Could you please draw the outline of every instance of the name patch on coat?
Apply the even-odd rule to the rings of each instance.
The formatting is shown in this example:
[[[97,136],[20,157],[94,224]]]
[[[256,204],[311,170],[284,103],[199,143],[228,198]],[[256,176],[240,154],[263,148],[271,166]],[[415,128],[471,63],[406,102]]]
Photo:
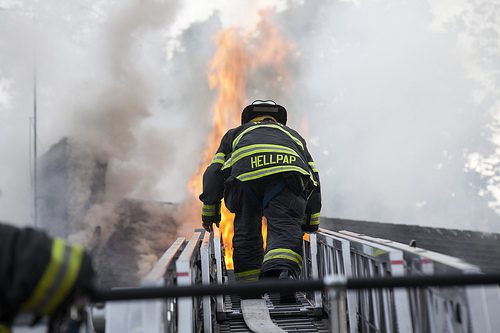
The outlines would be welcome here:
[[[262,155],[256,155],[251,157],[251,167],[252,169],[264,166],[276,164],[292,164],[296,161],[296,157],[291,155],[283,154],[266,154]]]

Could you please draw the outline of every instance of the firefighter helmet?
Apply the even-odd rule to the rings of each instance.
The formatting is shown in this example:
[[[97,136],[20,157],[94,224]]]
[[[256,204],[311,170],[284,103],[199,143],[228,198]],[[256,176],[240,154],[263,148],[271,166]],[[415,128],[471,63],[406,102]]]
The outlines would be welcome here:
[[[271,100],[256,100],[249,105],[245,107],[242,113],[241,118],[242,125],[249,122],[256,117],[268,115],[274,118],[278,122],[286,126],[287,118],[287,113],[286,109],[282,106],[277,104]]]

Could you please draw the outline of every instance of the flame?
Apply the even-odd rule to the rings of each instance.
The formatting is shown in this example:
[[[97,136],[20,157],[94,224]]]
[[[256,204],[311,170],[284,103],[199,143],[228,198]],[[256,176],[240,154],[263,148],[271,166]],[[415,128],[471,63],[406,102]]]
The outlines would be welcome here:
[[[217,90],[218,94],[212,108],[213,118],[212,129],[207,139],[207,143],[202,162],[190,180],[188,186],[191,193],[197,197],[202,190],[202,176],[205,169],[210,164],[222,137],[230,129],[239,125],[242,109],[247,103],[246,91],[250,76],[254,72],[265,67],[271,68],[275,79],[271,84],[278,85],[283,85],[286,80],[286,72],[285,61],[291,49],[290,45],[281,37],[277,28],[270,20],[267,12],[262,12],[260,21],[254,33],[246,34],[235,28],[230,28],[220,31],[216,37],[216,51],[209,65],[208,76],[208,82],[211,89]],[[232,249],[232,239],[234,232],[233,224],[234,216],[222,203],[220,230],[225,251],[224,255],[227,269],[233,269]],[[263,217],[262,230],[264,242],[264,249],[267,238],[267,221]]]

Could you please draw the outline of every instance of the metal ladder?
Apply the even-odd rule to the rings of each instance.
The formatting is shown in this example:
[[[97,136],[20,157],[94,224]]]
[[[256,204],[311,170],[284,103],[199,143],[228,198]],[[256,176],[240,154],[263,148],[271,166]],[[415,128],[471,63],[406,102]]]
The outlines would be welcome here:
[[[321,291],[297,294],[298,300],[296,304],[280,304],[276,295],[265,294],[265,299],[272,321],[287,332],[358,332],[492,332],[500,332],[500,296],[498,286],[490,287],[410,288],[358,290],[340,293],[338,298],[332,298],[328,291]],[[345,231],[337,232],[321,229],[318,233],[308,235],[304,239],[304,258],[301,279],[348,278],[395,276],[415,276],[450,273],[459,274],[478,273],[479,269],[456,258],[390,241]],[[182,333],[215,332],[250,332],[243,319],[239,296],[216,296],[175,298],[151,301],[112,303],[105,308],[106,333],[125,332],[178,332]],[[159,286],[228,284],[232,282],[232,272],[225,269],[218,230],[211,234],[197,229],[190,239],[178,238],[159,260],[145,280],[143,284]]]
[[[318,312],[316,308],[304,293],[297,293],[297,302],[290,304],[281,304],[279,301],[279,295],[269,294],[265,294],[264,298],[272,320],[277,326],[286,331],[301,332],[329,332],[328,321],[321,319],[322,311]],[[240,296],[218,296],[216,302],[217,303],[215,316],[217,320],[214,324],[215,331],[223,333],[228,332],[252,332],[245,323],[242,315]],[[213,252],[215,271],[214,281],[221,283],[230,283],[234,282],[234,275],[232,270],[226,270],[221,252],[221,242],[219,232],[215,231],[213,237]],[[211,328],[207,329],[205,324],[204,332],[211,332]],[[211,252],[210,248],[206,250],[201,251],[209,254]],[[210,247],[210,243],[205,246]],[[208,283],[207,279],[204,283]]]

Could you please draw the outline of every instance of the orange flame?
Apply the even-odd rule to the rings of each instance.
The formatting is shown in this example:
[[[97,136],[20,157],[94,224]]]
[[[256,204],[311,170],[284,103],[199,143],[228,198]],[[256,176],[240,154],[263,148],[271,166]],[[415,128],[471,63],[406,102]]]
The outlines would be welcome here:
[[[210,88],[218,90],[218,94],[212,108],[213,118],[212,130],[209,135],[202,163],[190,180],[188,186],[191,193],[196,196],[202,191],[202,176],[205,169],[210,163],[217,150],[220,140],[227,130],[239,125],[241,112],[247,101],[246,92],[250,74],[263,67],[269,67],[275,73],[273,85],[283,85],[286,78],[285,60],[292,47],[280,36],[277,28],[271,23],[266,14],[262,13],[260,22],[257,27],[256,34],[245,35],[235,28],[224,29],[216,36],[216,52],[209,65],[208,80]],[[225,252],[225,261],[227,269],[233,269],[232,249],[232,239],[234,232],[233,224],[234,214],[230,213],[223,203],[220,229]],[[267,238],[267,224],[264,217],[262,229],[264,244]],[[252,47],[252,42],[257,43],[259,47]]]

